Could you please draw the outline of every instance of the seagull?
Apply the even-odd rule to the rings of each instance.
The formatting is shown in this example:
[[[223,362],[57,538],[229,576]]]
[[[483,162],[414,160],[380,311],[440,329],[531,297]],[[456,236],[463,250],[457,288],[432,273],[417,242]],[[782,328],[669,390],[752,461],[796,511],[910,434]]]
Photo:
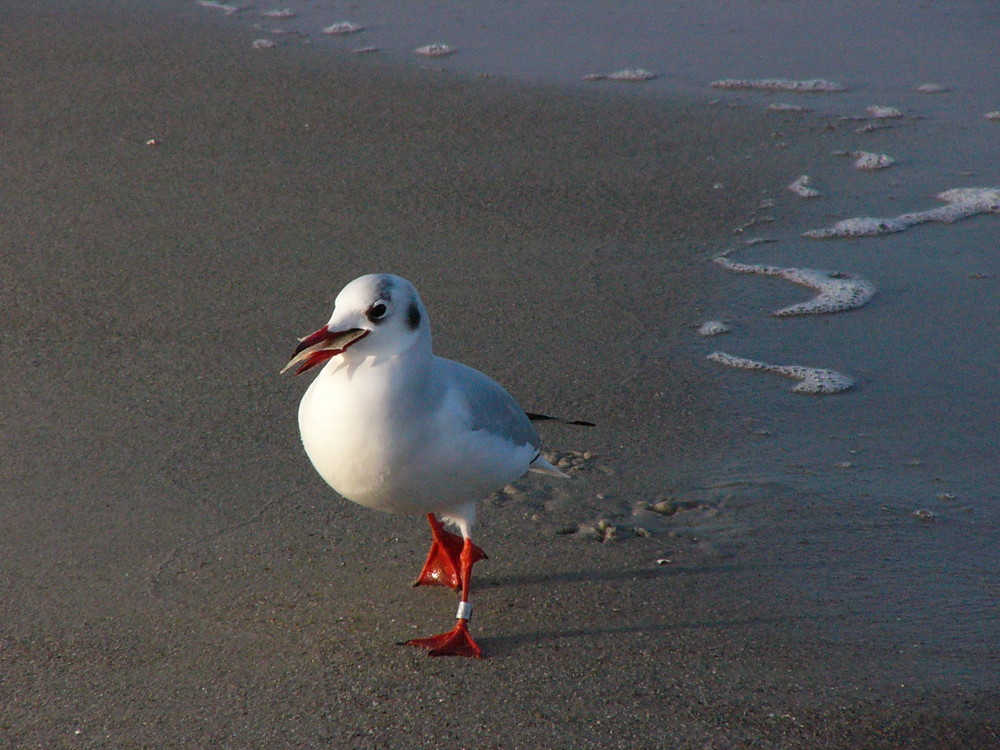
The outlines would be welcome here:
[[[426,515],[433,536],[430,551],[414,585],[445,585],[461,592],[455,626],[446,633],[407,641],[403,644],[426,648],[431,656],[458,655],[482,658],[482,651],[467,629],[472,612],[470,588],[472,566],[487,556],[471,539],[477,501],[531,471],[567,478],[541,454],[539,437],[528,416],[504,388],[484,374],[468,366],[434,355],[428,313],[413,284],[396,275],[380,273],[361,276],[346,285],[338,295],[328,324],[302,339],[282,373],[297,366],[296,375],[326,363],[304,394],[297,414],[304,449],[319,475],[342,496],[363,506],[391,513]],[[457,525],[460,535],[447,530],[441,520]]]

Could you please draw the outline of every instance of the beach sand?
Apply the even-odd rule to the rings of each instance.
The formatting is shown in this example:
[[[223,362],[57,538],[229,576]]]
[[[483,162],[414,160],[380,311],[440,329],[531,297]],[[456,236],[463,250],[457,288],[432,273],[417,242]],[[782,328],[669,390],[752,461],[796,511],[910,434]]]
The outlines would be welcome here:
[[[375,58],[336,57],[304,47],[253,50],[251,32],[191,23],[169,9],[122,2],[46,5],[18,0],[6,4],[0,93],[2,334],[0,429],[4,487],[0,525],[0,743],[12,747],[729,748],[995,747],[997,684],[927,673],[928,654],[842,637],[835,609],[819,609],[788,582],[803,561],[800,529],[748,527],[739,506],[757,501],[804,515],[812,506],[780,486],[733,498],[704,475],[745,429],[726,420],[716,395],[724,380],[689,349],[718,271],[706,262],[795,171],[802,152],[827,148],[803,130],[788,149],[766,115],[684,101],[652,103],[394,68]],[[545,426],[546,448],[579,464],[566,482],[530,477],[483,503],[477,540],[491,556],[475,570],[473,630],[489,659],[434,659],[395,642],[443,630],[452,623],[454,594],[410,587],[428,539],[423,520],[377,514],[337,498],[313,472],[300,446],[294,417],[304,380],[277,376],[296,340],[326,321],[336,292],[359,273],[385,270],[411,278],[430,310],[438,353],[472,364],[505,384],[527,409],[595,421],[596,429]],[[612,535],[597,522],[671,497],[683,501],[674,515],[647,514]]]

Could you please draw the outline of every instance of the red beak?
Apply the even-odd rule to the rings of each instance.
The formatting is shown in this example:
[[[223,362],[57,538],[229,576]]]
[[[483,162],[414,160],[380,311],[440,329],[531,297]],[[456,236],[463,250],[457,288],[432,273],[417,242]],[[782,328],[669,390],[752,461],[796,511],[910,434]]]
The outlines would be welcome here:
[[[290,360],[282,370],[282,374],[297,364],[302,363],[294,374],[298,375],[346,351],[349,347],[369,334],[371,330],[356,328],[340,331],[331,331],[327,325],[312,334],[301,339]]]

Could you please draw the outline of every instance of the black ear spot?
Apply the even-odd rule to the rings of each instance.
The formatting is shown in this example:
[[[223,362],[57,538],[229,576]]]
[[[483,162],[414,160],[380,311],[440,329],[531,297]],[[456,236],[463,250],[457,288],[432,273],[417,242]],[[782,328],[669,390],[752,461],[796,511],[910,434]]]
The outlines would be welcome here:
[[[411,302],[408,309],[407,320],[409,326],[413,331],[419,327],[421,320],[421,314],[416,302],[412,301]]]

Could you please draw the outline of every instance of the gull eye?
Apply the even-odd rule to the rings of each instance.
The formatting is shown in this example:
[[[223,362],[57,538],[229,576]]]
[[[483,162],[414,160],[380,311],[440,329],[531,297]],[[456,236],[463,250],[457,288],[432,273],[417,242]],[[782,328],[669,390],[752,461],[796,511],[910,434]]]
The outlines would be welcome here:
[[[387,313],[387,305],[381,302],[378,302],[370,307],[366,312],[366,316],[371,322],[376,323],[380,321]]]

